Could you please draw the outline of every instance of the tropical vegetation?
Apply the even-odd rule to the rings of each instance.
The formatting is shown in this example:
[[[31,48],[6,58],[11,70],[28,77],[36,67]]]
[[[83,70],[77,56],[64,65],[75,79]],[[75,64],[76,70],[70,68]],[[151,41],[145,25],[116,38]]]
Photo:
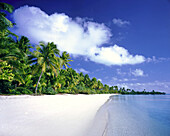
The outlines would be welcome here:
[[[127,91],[123,88],[118,88],[118,86],[113,86],[103,85],[101,81],[96,79],[95,77],[91,79],[88,74],[83,74],[82,72],[78,73],[73,69],[67,66],[70,66],[69,62],[72,61],[70,55],[65,51],[61,53],[57,47],[57,45],[52,42],[47,43],[41,42],[35,46],[31,45],[29,39],[24,36],[19,37],[8,29],[16,25],[6,18],[6,12],[12,13],[14,8],[10,5],[5,3],[0,3],[0,94],[56,94],[60,93],[79,94],[94,94],[111,93],[134,94],[142,94],[129,89]],[[155,92],[150,93],[154,94]]]

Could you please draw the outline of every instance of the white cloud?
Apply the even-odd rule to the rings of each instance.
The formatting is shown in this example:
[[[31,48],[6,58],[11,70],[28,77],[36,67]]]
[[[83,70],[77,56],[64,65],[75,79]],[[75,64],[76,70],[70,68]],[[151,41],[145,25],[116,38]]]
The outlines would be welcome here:
[[[126,77],[124,76],[129,76],[142,77],[147,76],[149,75],[145,74],[143,70],[141,69],[137,69],[133,70],[129,69],[129,70],[125,72],[123,71],[120,70],[122,69],[116,69],[118,75]],[[136,80],[135,78],[134,80]],[[131,79],[132,79],[132,78],[131,77]]]
[[[17,24],[14,30],[18,35],[24,35],[28,37],[32,42],[37,43],[40,41],[53,42],[58,45],[58,48],[62,51],[66,51],[75,56],[79,55],[83,55],[88,60],[103,64],[110,66],[111,65],[137,64],[145,61],[144,57],[140,55],[131,55],[128,50],[124,48],[117,45],[112,46],[108,47],[102,47],[103,44],[108,44],[111,36],[111,30],[103,24],[100,24],[95,22],[89,21],[86,19],[81,18],[77,18],[74,20],[70,17],[62,13],[56,13],[49,15],[44,12],[39,8],[35,7],[24,6],[19,8],[19,9],[15,10],[13,17],[16,24]],[[124,24],[128,24],[128,22],[123,21],[122,25]]]
[[[128,74],[126,72],[122,72],[121,69],[116,69],[118,75],[124,76]]]
[[[19,34],[26,35],[32,40],[37,43],[42,40],[46,42],[55,42],[60,50],[64,50],[69,51],[69,53],[80,55],[87,55],[89,52],[89,48],[96,47],[108,42],[110,37],[111,36],[110,31],[104,24],[100,24],[93,22],[88,21],[84,21],[84,19],[79,18],[78,21],[71,18],[63,13],[55,13],[51,15],[48,15],[40,9],[36,7],[31,7],[25,6],[15,10],[14,15],[14,19],[17,25],[16,26],[16,32]]]
[[[137,69],[133,71],[132,70],[131,74],[137,77],[138,76],[145,76],[144,73],[144,71],[140,69]]]
[[[120,81],[126,82],[130,80],[126,78],[125,78],[121,80]]]
[[[113,45],[115,46],[106,47],[96,48],[91,48],[90,54],[89,55],[91,60],[97,62],[97,63],[101,63],[109,66],[112,65],[118,65],[129,64],[133,64],[131,65],[141,63],[145,61],[145,58],[144,57],[140,55],[136,55],[134,56],[129,53],[127,49],[124,48],[117,45]]]
[[[122,82],[135,81],[138,79],[130,78],[122,78],[118,77],[120,78],[114,77],[112,77],[111,80],[111,82],[117,83]]]
[[[119,79],[116,77],[112,77],[113,82],[114,81],[117,81]]]
[[[147,57],[146,62],[153,62],[157,61],[155,56],[151,57],[153,58],[148,58]]]
[[[129,87],[127,83],[119,83],[121,84],[116,84],[117,87],[118,85],[118,88],[123,88],[124,86],[125,89],[129,89]],[[115,86],[116,85],[114,85],[114,86]]]
[[[74,70],[78,73],[83,72],[81,73],[86,74],[90,73],[90,72],[82,68],[78,69],[76,69]]]
[[[127,26],[125,25],[130,25],[130,23],[131,22],[127,21],[117,18],[115,18],[112,20],[114,24],[120,27]]]
[[[147,57],[146,62],[150,63],[149,62],[159,63],[160,62],[165,62],[170,61],[170,58],[165,58],[163,57],[157,58],[154,56],[151,57],[153,58],[148,58]]]

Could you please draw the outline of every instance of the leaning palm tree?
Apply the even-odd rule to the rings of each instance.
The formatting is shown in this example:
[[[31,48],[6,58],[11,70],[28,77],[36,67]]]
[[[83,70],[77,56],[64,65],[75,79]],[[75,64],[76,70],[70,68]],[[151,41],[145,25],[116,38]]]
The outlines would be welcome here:
[[[67,62],[74,61],[69,59],[71,59],[71,58],[69,54],[69,52],[68,54],[65,50],[62,54],[62,56],[60,56],[61,60],[61,66],[64,66],[66,70],[68,68],[67,65],[69,65],[69,66],[71,65]]]
[[[39,70],[41,70],[41,73],[37,82],[35,90],[35,94],[37,94],[37,91],[38,85],[42,76],[43,72],[46,72],[46,69],[51,69],[56,75],[57,77],[57,70],[60,70],[61,60],[60,58],[55,55],[59,55],[59,51],[56,46],[53,42],[45,44],[44,42],[40,42],[40,45],[37,46],[36,49],[29,58],[30,58],[30,63],[34,64],[35,65],[35,69],[33,71],[34,73],[38,71]]]

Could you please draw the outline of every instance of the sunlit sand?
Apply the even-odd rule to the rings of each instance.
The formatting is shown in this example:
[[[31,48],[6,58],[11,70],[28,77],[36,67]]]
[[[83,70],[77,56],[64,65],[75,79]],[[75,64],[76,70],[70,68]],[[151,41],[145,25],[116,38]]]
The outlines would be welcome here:
[[[85,135],[90,128],[93,123],[93,120],[98,110],[109,98],[112,94],[104,94],[100,95],[55,95],[51,96],[47,95],[43,96],[0,96],[0,132],[1,136],[81,136]]]

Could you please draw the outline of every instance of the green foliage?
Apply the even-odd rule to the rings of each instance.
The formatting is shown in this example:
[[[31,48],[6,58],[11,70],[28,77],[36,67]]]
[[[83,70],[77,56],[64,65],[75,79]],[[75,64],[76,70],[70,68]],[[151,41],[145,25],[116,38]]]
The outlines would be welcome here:
[[[12,72],[12,68],[9,64],[8,65],[6,61],[0,61],[0,80],[6,80],[11,82],[13,80],[14,76],[14,74]]]
[[[57,76],[57,72],[58,68],[60,70],[61,63],[60,58],[55,55],[59,55],[59,51],[56,46],[53,42],[51,43],[49,43],[45,44],[44,42],[40,42],[40,45],[37,46],[36,49],[33,54],[29,56],[30,62],[31,64],[35,65],[35,69],[32,71],[35,73],[38,71],[36,70],[41,70],[41,74],[40,74],[36,87],[35,92],[37,95],[37,91],[38,85],[40,81],[41,77],[44,71],[45,73],[47,69],[51,69],[53,73]]]
[[[7,80],[2,80],[1,78],[0,83],[0,94],[9,94],[9,92],[10,94],[9,89],[11,89],[11,82],[10,82]]]
[[[17,87],[14,93],[19,94],[32,94],[34,93],[25,87]]]
[[[69,54],[69,52],[68,54],[65,50],[60,57],[61,59],[61,66],[64,66],[65,69],[69,68],[67,66],[67,65],[72,66],[67,62],[74,61],[72,60],[71,59],[71,58]]]
[[[156,94],[163,95],[166,93],[164,92],[157,92],[153,90],[152,92],[148,92],[144,90],[145,91],[136,91],[128,89],[126,91],[122,91],[121,94],[126,95],[150,95],[148,94],[155,95]]]
[[[10,13],[12,13],[14,8],[13,7],[12,5],[5,3],[0,2],[0,12],[1,10],[0,15],[0,30],[1,30],[5,29],[9,27],[13,27],[13,23],[6,18],[5,10],[6,11]]]
[[[6,11],[12,14],[13,8],[11,5],[4,3],[0,3],[0,94],[33,94],[35,89],[35,94],[39,93],[40,94],[46,94],[53,95],[58,93],[77,94],[97,94],[110,93],[133,94],[164,94],[153,90],[152,92],[147,92],[145,91],[141,92],[123,88],[118,89],[118,86],[114,86],[110,87],[105,84],[104,87],[100,80],[97,80],[94,76],[91,80],[88,74],[84,75],[82,72],[78,73],[73,69],[68,67],[70,62],[72,61],[70,55],[65,50],[60,56],[60,51],[58,50],[56,45],[52,42],[45,43],[41,41],[36,47],[32,53],[29,49],[33,48],[30,43],[28,38],[24,36],[19,37],[15,34],[8,30],[8,29],[14,25],[11,21],[6,18]]]
[[[45,92],[42,93],[44,94],[53,95],[57,94],[57,90],[56,92],[52,87],[48,87]]]
[[[62,88],[56,90],[58,91],[56,92],[60,93],[65,94],[63,93],[69,94],[70,92],[70,90],[66,89],[60,89]]]

